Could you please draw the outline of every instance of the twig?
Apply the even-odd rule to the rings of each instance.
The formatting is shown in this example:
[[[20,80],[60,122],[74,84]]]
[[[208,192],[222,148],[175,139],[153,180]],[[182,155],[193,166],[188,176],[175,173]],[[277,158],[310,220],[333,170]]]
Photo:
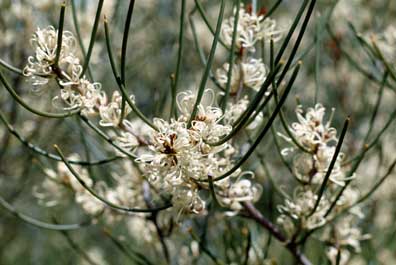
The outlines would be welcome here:
[[[252,203],[248,202],[244,202],[243,205],[245,210],[249,213],[249,217],[256,221],[259,224],[263,227],[270,232],[270,234],[274,237],[279,241],[283,243],[287,243],[287,237],[272,223],[267,219],[256,209]],[[312,265],[312,264],[304,254],[298,249],[297,245],[293,244],[286,244],[286,247],[298,261],[300,264],[305,265]]]

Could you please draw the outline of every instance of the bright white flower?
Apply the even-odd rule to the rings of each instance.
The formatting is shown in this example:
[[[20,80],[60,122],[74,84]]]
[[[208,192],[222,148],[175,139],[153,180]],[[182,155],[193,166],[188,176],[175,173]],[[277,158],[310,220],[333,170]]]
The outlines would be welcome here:
[[[338,247],[343,248],[350,247],[356,252],[361,252],[360,242],[367,239],[372,238],[367,234],[362,234],[361,230],[357,226],[359,219],[356,215],[348,215],[343,217],[336,222],[332,227],[328,227],[325,231],[323,236],[323,240],[332,245],[340,246]]]
[[[241,116],[245,111],[247,109],[250,102],[247,96],[245,96],[234,103],[233,101],[228,102],[227,107],[225,111],[224,118],[224,123],[229,125],[233,125]],[[253,112],[253,115],[256,115],[255,119],[245,128],[249,130],[253,130],[255,129],[261,124],[263,119],[263,115],[261,112],[257,114],[256,112]]]
[[[329,203],[323,195],[320,202],[315,212],[311,215],[312,210],[313,210],[317,200],[318,196],[311,190],[307,188],[301,187],[297,187],[294,193],[293,200],[287,199],[285,201],[285,205],[278,206],[278,210],[284,215],[283,218],[287,218],[288,217],[299,222],[300,222],[302,228],[310,230],[321,226],[325,224],[326,220],[324,216],[327,210]]]
[[[248,58],[243,60],[242,62],[236,62],[233,64],[231,80],[230,87],[230,94],[236,94],[240,88],[247,87],[257,91],[261,88],[266,78],[268,73],[267,68],[261,59]],[[223,66],[216,71],[216,76],[219,83],[224,87],[227,85],[228,79],[229,64],[225,63]]]
[[[106,94],[101,89],[101,83],[92,83],[83,78],[76,83],[71,83],[67,84],[64,88],[60,90],[60,95],[53,98],[53,104],[56,108],[60,108],[66,110],[80,108],[82,115],[87,116],[93,116],[98,114],[100,106],[104,105],[107,101]]]
[[[283,28],[279,28],[275,19],[267,18],[263,20],[262,19],[260,31],[258,33],[258,37],[260,40],[262,39],[268,42],[272,39],[275,43],[276,42],[280,41],[283,36],[285,30]]]
[[[254,202],[258,200],[261,195],[262,191],[261,186],[253,183],[248,179],[245,178],[234,181],[229,178],[225,181],[220,181],[214,184],[218,189],[218,193],[217,191],[219,202],[227,206],[231,209],[235,211],[239,211],[243,208],[241,204],[243,202]],[[252,175],[253,178],[252,172],[246,172],[241,174],[239,178],[245,175]]]
[[[121,117],[122,111],[122,97],[118,91],[114,91],[110,102],[105,101],[100,107],[99,105],[99,114],[101,119],[99,123],[101,126],[106,127],[116,127],[119,125]],[[131,109],[127,103],[125,107],[124,117],[128,115],[130,113]],[[131,100],[134,101],[134,96],[131,96]]]
[[[231,126],[219,124],[223,116],[221,109],[211,106],[198,105],[198,113],[188,129],[188,123],[191,113],[191,106],[195,101],[195,97],[190,90],[179,94],[177,98],[177,105],[181,113],[177,120],[165,121],[155,117],[154,122],[159,131],[153,131],[149,140],[151,152],[139,155],[137,161],[142,165],[142,169],[151,183],[161,191],[172,194],[172,202],[179,214],[191,212],[198,214],[204,213],[206,202],[198,195],[202,185],[197,185],[199,180],[207,180],[209,175],[215,178],[221,175],[232,167],[231,156],[235,153],[235,149],[227,143],[217,146],[211,146],[206,142],[214,142],[219,140],[231,131]],[[225,199],[231,196],[230,203],[235,200],[235,205],[241,201],[256,200],[259,188],[255,185],[248,185],[249,179],[234,183],[228,182],[226,178],[215,185],[224,185],[220,188]],[[212,91],[207,89],[204,96],[207,102],[213,102]],[[229,178],[239,174],[239,169]]]
[[[30,56],[28,59],[28,64],[24,69],[24,75],[30,77],[34,85],[44,85],[48,83],[48,79],[54,77],[60,73],[55,73],[54,65],[56,57],[57,47],[58,30],[51,26],[46,27],[48,28],[42,29],[38,28],[32,37],[31,42],[32,47],[35,49],[35,56]],[[59,66],[66,64],[73,69],[73,65],[78,65],[79,63],[78,59],[74,56],[75,50],[75,39],[70,31],[64,31],[62,38],[62,45],[59,60]],[[67,77],[71,78],[70,75]]]
[[[275,42],[281,39],[283,33],[283,29],[279,29],[276,23],[276,21],[270,18],[264,18],[264,16],[260,14],[255,14],[251,12],[246,11],[242,3],[239,8],[234,10],[234,15],[224,21],[222,26],[221,37],[224,43],[230,48],[232,44],[232,39],[234,28],[235,14],[239,11],[239,18],[238,20],[235,47],[236,45],[237,50],[241,50],[243,48],[248,50],[254,52],[255,48],[254,47],[257,41],[262,40],[269,42],[272,38]]]
[[[237,120],[244,112],[247,108],[250,102],[247,96],[246,96],[233,103],[234,102],[229,102],[224,115],[224,122],[227,124],[234,124]]]
[[[117,145],[126,150],[128,150],[130,151],[136,147],[139,146],[139,142],[135,135],[129,132],[125,132],[121,131],[119,136],[116,137],[115,142]]]
[[[172,203],[175,208],[179,213],[180,214],[184,212],[191,213],[200,214],[204,214],[205,212],[205,207],[206,203],[200,197],[198,193],[198,189],[195,188],[190,186],[178,186],[174,189],[172,199]]]
[[[321,184],[327,172],[335,151],[335,147],[333,145],[332,147],[325,145],[319,145],[319,146],[314,154],[309,154],[305,153],[299,154],[295,156],[293,162],[293,166],[294,172],[297,178],[304,183],[315,184]],[[344,159],[344,153],[339,153],[335,164],[334,165],[329,178],[334,184],[341,186],[345,185],[346,178],[344,170],[341,165],[341,164]]]
[[[296,109],[297,119],[298,117],[298,122],[293,123],[290,129],[294,136],[300,144],[309,150],[314,151],[320,145],[324,145],[332,141],[337,141],[336,134],[336,130],[330,126],[331,122],[331,117],[325,124],[323,119],[325,114],[325,108],[321,104],[317,104],[314,108],[309,108],[304,117],[302,107],[300,106]]]
[[[265,80],[267,75],[267,69],[261,59],[257,59],[251,58],[247,60],[242,62],[241,65],[244,83],[246,86],[251,88],[256,91],[258,91],[261,87]]]
[[[196,93],[195,93],[191,90],[186,90],[188,91],[181,92],[176,95],[177,99],[176,103],[179,110],[182,116],[183,120],[187,122],[193,110],[196,99]],[[202,106],[211,106],[214,104],[215,96],[214,91],[211,89],[206,89],[203,94],[202,98],[201,103],[198,110],[199,110],[205,107]]]

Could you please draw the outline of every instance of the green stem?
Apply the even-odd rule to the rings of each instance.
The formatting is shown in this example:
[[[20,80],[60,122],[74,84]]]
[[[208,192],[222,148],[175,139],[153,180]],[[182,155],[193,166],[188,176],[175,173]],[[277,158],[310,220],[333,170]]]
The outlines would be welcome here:
[[[208,77],[209,77],[211,66],[212,66],[215,55],[217,44],[218,42],[222,24],[225,6],[225,2],[224,0],[220,0],[221,4],[220,8],[219,15],[217,22],[216,30],[213,41],[207,64],[202,77],[198,92],[197,98],[190,118],[188,122],[188,127],[191,127],[191,124],[195,117],[198,111],[198,107],[200,103],[204,93]]]
[[[5,60],[0,59],[0,66],[4,67],[6,69],[19,75],[23,75],[23,70],[20,69],[11,65],[4,61]]]
[[[70,165],[58,146],[55,145],[54,147],[64,163],[73,175],[84,188],[92,195],[97,199],[104,203],[106,205],[114,209],[126,212],[133,212],[148,213],[157,212],[171,207],[173,206],[169,203],[168,203],[163,206],[148,209],[136,208],[130,208],[118,205],[113,203],[109,201],[105,198],[101,196],[92,188],[88,186],[82,178],[71,165]]]
[[[125,23],[121,50],[121,65],[120,70],[121,68],[121,80],[122,84],[126,85],[126,73],[125,69],[126,65],[126,57],[127,47],[129,36],[129,31],[133,12],[134,8],[135,0],[130,0],[130,2]]]
[[[215,30],[214,30],[209,21],[207,17],[207,15],[204,9],[199,1],[200,0],[194,0],[196,9],[194,9],[194,13],[197,9],[199,13],[207,27],[213,36],[216,36]],[[220,39],[219,40],[220,44],[224,47],[228,49],[227,45]]]
[[[224,98],[223,101],[222,110],[224,114],[226,109],[229,97],[231,85],[233,68],[234,62],[235,49],[237,33],[238,32],[237,30],[239,18],[239,13],[238,11],[240,7],[240,0],[236,0],[235,7],[237,11],[234,18],[233,32],[232,36],[232,40],[231,49],[229,55],[229,59],[228,63],[229,67],[227,75],[227,80]]]
[[[271,127],[273,123],[281,108],[285,102],[290,91],[297,76],[300,66],[297,66],[293,73],[293,74],[280,100],[268,121],[267,122],[257,138],[243,157],[228,171],[220,176],[215,178],[214,181],[222,180],[223,179],[229,176],[237,170],[250,156],[255,150],[259,144]]]
[[[180,25],[179,30],[179,45],[177,59],[176,71],[174,81],[172,84],[172,92],[171,111],[170,116],[171,118],[174,114],[177,119],[176,101],[177,91],[180,77],[180,72],[182,59],[184,43],[184,35],[185,29],[184,25],[186,9],[186,0],[182,0],[181,3]]]
[[[264,83],[248,107],[240,117],[234,122],[232,131],[228,135],[216,142],[208,143],[213,146],[217,146],[223,144],[229,140],[240,131],[249,120],[249,118],[254,112],[267,91],[268,87],[270,86],[272,81],[276,76],[282,65],[283,64],[279,64],[273,72],[269,74]],[[264,108],[268,102],[272,93],[264,100],[264,102],[260,107]]]
[[[63,118],[74,115],[80,112],[80,109],[77,109],[71,110],[65,113],[52,113],[38,110],[33,108],[20,97],[16,92],[9,84],[2,72],[0,70],[0,80],[3,84],[6,89],[17,102],[23,107],[27,110],[37,115],[49,118]]]
[[[312,210],[309,215],[310,216],[315,213],[316,210],[320,203],[320,201],[326,189],[328,181],[331,175],[331,174],[336,162],[337,162],[338,156],[341,150],[342,144],[347,131],[348,126],[351,118],[347,118],[345,121],[344,125],[334,153],[331,161],[325,175],[321,186],[318,192],[318,196],[315,204],[313,209]]]
[[[96,38],[96,35],[98,27],[101,14],[101,11],[103,6],[104,0],[99,0],[94,22],[92,31],[89,45],[86,57],[85,58],[82,70],[80,77],[84,76],[85,73],[89,65],[89,62],[91,57],[95,42]]]
[[[86,58],[86,52],[81,35],[80,27],[77,16],[77,11],[75,5],[75,0],[71,0],[72,16],[73,22],[75,29],[77,37],[77,39],[79,43],[83,57]],[[90,68],[88,65],[88,75],[91,80],[93,80],[93,76]]]
[[[307,6],[309,1],[308,0],[304,0],[290,28],[287,35],[286,35],[285,39],[282,44],[280,49],[275,60],[275,64],[277,64],[280,62],[283,55],[288,45],[297,26]]]
[[[61,6],[59,20],[58,28],[57,45],[55,61],[54,65],[56,66],[54,67],[58,67],[59,61],[60,56],[62,47],[62,40],[63,34],[64,20],[66,5],[66,4],[64,1]]]
[[[192,18],[192,11],[189,15],[190,26],[191,30],[193,36],[194,44],[198,53],[200,60],[203,66],[206,67],[207,63],[204,52],[199,43],[195,24]],[[210,73],[210,78],[212,81],[216,86],[218,88],[222,91],[226,90],[223,88],[215,77],[212,71]]]
[[[9,132],[13,135],[24,145],[34,152],[40,155],[56,161],[62,161],[62,159],[58,156],[43,149],[35,145],[30,142],[25,138],[18,133],[15,129],[6,119],[4,114],[0,111],[0,118],[7,128]],[[106,164],[123,158],[124,157],[118,156],[114,156],[114,157],[103,159],[104,160],[92,161],[72,160],[68,160],[69,163],[84,166],[93,166]]]
[[[64,224],[62,225],[43,222],[22,213],[17,210],[2,197],[0,195],[0,205],[19,219],[27,223],[36,227],[45,229],[50,230],[74,230],[79,229],[85,226],[90,224],[90,222],[86,222],[79,224]]]

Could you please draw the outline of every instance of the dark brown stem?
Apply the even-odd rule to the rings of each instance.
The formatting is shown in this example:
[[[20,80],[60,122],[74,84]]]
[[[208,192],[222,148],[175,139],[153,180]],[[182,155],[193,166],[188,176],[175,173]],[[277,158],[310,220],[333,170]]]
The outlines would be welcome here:
[[[262,215],[260,211],[256,209],[254,205],[249,202],[243,203],[244,208],[247,212],[249,217],[254,220],[263,227],[270,232],[272,236],[273,236],[279,241],[286,244],[285,246],[297,260],[298,264],[307,265],[313,265],[308,259],[301,251],[295,243],[287,244],[287,238],[275,225]]]

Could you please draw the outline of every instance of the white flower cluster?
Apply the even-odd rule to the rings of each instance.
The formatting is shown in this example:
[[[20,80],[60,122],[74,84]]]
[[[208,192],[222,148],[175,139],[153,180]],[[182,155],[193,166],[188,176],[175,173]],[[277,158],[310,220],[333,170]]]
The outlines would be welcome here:
[[[169,122],[161,119],[155,119],[154,122],[159,130],[153,132],[149,147],[151,152],[140,155],[137,161],[141,163],[152,185],[165,192],[173,195],[172,200],[173,206],[180,212],[192,212],[198,214],[204,213],[206,202],[199,194],[202,188],[208,189],[208,176],[215,178],[220,176],[232,167],[232,157],[236,151],[232,144],[226,143],[216,146],[212,146],[207,143],[219,140],[231,131],[231,126],[219,124],[223,116],[221,109],[216,107],[199,105],[197,114],[188,128],[188,123],[191,113],[191,107],[195,101],[195,95],[189,90],[178,95],[178,108],[181,114],[177,120],[173,119]],[[234,179],[241,174],[239,170],[229,177],[214,183],[215,189],[219,194],[220,201],[234,209],[241,209],[237,202],[257,200],[260,189],[245,178]],[[212,90],[205,90],[205,97],[210,97]]]
[[[30,56],[28,59],[28,64],[24,69],[24,75],[31,77],[34,85],[44,85],[48,83],[48,79],[56,77],[55,70],[55,63],[57,51],[58,30],[51,26],[46,27],[48,28],[42,29],[38,28],[36,32],[33,35],[30,42],[32,47],[35,49],[35,56]],[[81,71],[81,67],[79,67],[79,60],[74,55],[76,42],[71,32],[67,31],[64,31],[62,37],[62,42],[58,65],[68,69],[70,75],[67,76],[71,81],[76,78]]]
[[[234,124],[238,119],[247,109],[250,102],[247,95],[244,96],[244,97],[235,102],[228,102],[227,107],[224,114],[224,120],[225,124]],[[257,116],[247,125],[246,129],[251,130],[253,130],[257,128],[262,122],[263,118],[263,114],[262,112],[258,113],[254,112],[253,115]]]
[[[310,230],[318,227],[324,225],[326,221],[324,216],[326,212],[328,206],[323,199],[313,214],[310,214],[313,210],[318,197],[313,191],[308,188],[304,187],[297,187],[294,192],[293,199],[286,199],[284,205],[278,206],[278,210],[283,214],[279,217],[278,222],[284,229],[286,233],[291,237],[295,231],[296,227],[292,220],[298,220],[301,224],[301,228],[304,229]]]
[[[199,194],[203,188],[208,190],[208,176],[215,178],[220,176],[232,167],[232,158],[236,151],[234,147],[227,143],[217,146],[212,146],[208,144],[218,141],[233,129],[230,125],[219,124],[223,117],[221,109],[213,106],[214,95],[212,90],[206,90],[204,97],[212,101],[207,106],[199,105],[197,114],[188,127],[192,107],[196,99],[194,93],[190,91],[179,93],[177,103],[181,116],[176,120],[165,121],[156,117],[153,122],[158,131],[152,130],[149,139],[149,152],[140,152],[137,161],[142,165],[143,173],[157,190],[171,194],[173,206],[179,212],[204,213],[206,202]],[[61,87],[60,94],[53,99],[56,106],[67,105],[66,109],[80,108],[82,114],[86,116],[99,115],[100,119],[99,124],[103,127],[113,127],[117,133],[114,141],[122,148],[131,150],[138,146],[140,137],[147,137],[147,132],[141,135],[137,135],[136,128],[143,127],[125,119],[121,122],[121,111],[122,98],[118,91],[114,92],[110,100],[102,90],[99,83],[92,83],[84,77],[80,78],[82,71],[82,67],[76,54],[74,38],[70,32],[64,32],[59,64],[55,62],[58,32],[51,26],[44,30],[38,29],[33,38],[32,44],[36,51],[36,56],[29,57],[29,63],[25,70],[25,75],[34,79],[39,77],[42,82],[33,82],[39,86],[46,85],[51,78],[55,78]],[[241,209],[240,202],[257,200],[261,190],[258,186],[253,184],[238,170],[231,176],[215,183],[215,187],[219,194],[219,201],[234,210]],[[119,205],[124,205],[136,201],[130,198],[130,185],[122,183],[114,189],[102,188],[104,196],[110,201]],[[76,199],[88,213],[93,213],[92,197],[85,192],[78,193],[74,187],[76,194]],[[248,72],[254,73],[252,66],[245,66]],[[130,108],[126,108],[124,114],[130,113]],[[70,175],[62,173],[70,180]],[[52,174],[52,179],[56,178],[56,174]],[[228,121],[235,119],[229,116]],[[86,176],[86,171],[81,173]],[[87,183],[92,186],[92,181]]]
[[[284,205],[277,206],[281,214],[278,219],[278,223],[283,229],[289,237],[293,237],[300,229],[306,230],[310,230],[324,226],[330,222],[342,211],[352,206],[358,199],[359,195],[358,191],[350,186],[346,187],[342,195],[337,201],[333,209],[329,212],[331,205],[336,198],[340,189],[346,185],[346,169],[342,164],[344,155],[339,153],[325,190],[316,208],[315,207],[319,200],[318,191],[321,186],[335,152],[335,145],[338,141],[336,136],[337,132],[335,128],[331,127],[331,118],[326,122],[324,121],[325,109],[321,104],[317,104],[314,108],[308,108],[305,114],[300,105],[296,110],[298,122],[293,123],[289,129],[301,147],[305,148],[305,152],[302,151],[296,154],[293,161],[293,172],[300,184],[295,190],[293,198],[286,198]],[[352,227],[349,221],[353,218],[362,218],[363,214],[357,205],[348,210],[344,223],[336,225],[337,232],[326,234],[326,241],[331,241],[331,246],[350,246],[358,250],[359,241],[365,238],[357,227]],[[292,139],[282,135],[288,142],[292,143]],[[329,248],[329,258],[335,251]],[[287,148],[287,153],[296,147]],[[335,236],[330,239],[330,235]]]
[[[46,178],[41,185],[33,187],[33,195],[38,199],[39,203],[47,207],[53,207],[65,203],[65,199],[67,199],[69,194],[73,195],[75,200],[85,213],[93,217],[103,215],[109,223],[116,221],[121,217],[120,212],[106,207],[104,203],[100,201],[81,185],[77,179],[69,170],[64,163],[59,162],[56,171],[51,169],[45,169]],[[109,187],[102,181],[94,182],[90,177],[86,169],[79,166],[73,166],[74,170],[78,173],[87,186],[93,189],[101,196],[112,203],[117,205],[121,205],[125,207],[145,207],[142,188],[143,179],[136,169],[132,166],[130,162],[123,163],[123,170],[128,177],[113,174],[112,176],[116,183],[115,187]],[[76,153],[68,157],[69,160],[79,160],[80,158]]]
[[[327,248],[326,254],[332,265],[333,264],[337,264],[337,256],[339,251],[341,253],[340,264],[348,264],[349,259],[351,254],[348,248],[350,248],[355,252],[359,253],[361,250],[360,242],[371,238],[371,236],[367,234],[362,234],[362,233],[358,226],[359,217],[355,215],[349,215],[342,218],[336,222],[330,227],[326,227],[323,237],[323,240],[331,246]]]
[[[321,184],[326,173],[335,151],[335,146],[331,144],[338,142],[336,135],[337,132],[335,128],[331,127],[331,118],[326,122],[324,121],[325,109],[321,104],[317,104],[314,108],[308,108],[305,114],[305,116],[300,105],[296,110],[298,122],[293,123],[289,129],[298,143],[309,152],[295,155],[293,163],[295,176],[302,182],[309,184]],[[345,181],[345,173],[341,167],[341,163],[344,157],[344,153],[339,153],[337,159],[330,176],[331,181],[339,185],[343,185]],[[287,154],[296,147],[291,147],[283,150],[283,154]],[[292,139],[282,135],[288,142],[292,143]]]
[[[252,56],[255,51],[255,44],[259,41],[264,41],[268,42],[272,39],[275,42],[280,40],[283,34],[283,30],[278,28],[276,21],[270,18],[265,18],[260,14],[255,14],[250,11],[245,10],[243,3],[240,7],[234,10],[234,15],[223,22],[221,36],[222,41],[231,48],[234,29],[235,15],[239,11],[239,17],[236,29],[236,34],[235,45],[236,51],[230,51],[237,53],[238,57],[233,64],[232,69],[232,75],[230,85],[230,93],[235,94],[245,87],[258,91],[261,87],[267,77],[268,71],[267,67],[261,59],[257,59]],[[220,84],[225,87],[228,82],[228,73],[230,69],[229,63],[225,63],[222,67],[217,70],[216,76]]]
[[[57,165],[57,170],[47,169],[45,170],[46,178],[40,186],[35,186],[33,190],[34,196],[38,199],[40,204],[48,207],[52,207],[60,204],[65,201],[65,199],[71,191],[74,196],[75,200],[87,214],[95,216],[101,213],[104,209],[103,204],[89,193],[78,181],[72,174],[66,166],[66,165],[60,162]],[[76,165],[75,169],[87,186],[93,188],[94,184],[92,180],[88,175],[87,170]],[[73,160],[79,159],[79,155],[74,154],[68,157],[68,159]]]
[[[283,34],[283,30],[278,28],[276,21],[268,17],[265,19],[263,14],[255,14],[250,10],[246,10],[243,4],[234,10],[234,15],[229,18],[225,20],[222,26],[221,37],[224,43],[230,48],[232,44],[232,38],[234,30],[235,15],[237,11],[239,14],[236,31],[237,30],[236,36],[237,34],[235,45],[238,50],[243,49],[247,49],[251,51],[255,51],[255,44],[259,41],[263,40],[269,42],[272,38],[275,42],[281,39]]]
[[[120,131],[118,136],[116,136],[115,141],[120,142],[123,148],[130,150],[137,146],[138,142],[128,121],[125,121],[120,125],[121,119],[128,115],[131,110],[127,104],[124,113],[124,117],[121,117],[122,113],[121,103],[123,98],[118,91],[114,91],[110,99],[101,88],[101,84],[96,82],[93,83],[84,77],[81,77],[82,69],[75,45],[76,41],[72,33],[68,31],[63,31],[61,51],[58,64],[55,62],[57,47],[58,32],[54,27],[50,26],[44,29],[38,28],[31,40],[31,44],[35,51],[35,56],[29,56],[28,63],[24,70],[24,75],[30,78],[34,86],[41,88],[48,84],[50,79],[56,79],[60,87],[59,94],[53,98],[54,107],[70,110],[79,108],[83,116],[99,116],[100,120],[99,124],[104,127],[112,127],[116,128]],[[131,100],[134,101],[134,96],[131,96]]]
[[[245,87],[250,88],[256,91],[260,89],[266,78],[267,74],[267,68],[261,59],[247,58],[241,61],[238,61],[233,64],[231,80],[230,87],[230,93],[233,94],[237,93],[239,89]],[[228,81],[229,64],[225,63],[222,67],[217,70],[216,74],[219,84],[225,87]]]

